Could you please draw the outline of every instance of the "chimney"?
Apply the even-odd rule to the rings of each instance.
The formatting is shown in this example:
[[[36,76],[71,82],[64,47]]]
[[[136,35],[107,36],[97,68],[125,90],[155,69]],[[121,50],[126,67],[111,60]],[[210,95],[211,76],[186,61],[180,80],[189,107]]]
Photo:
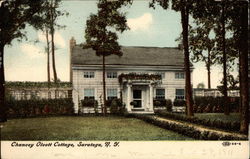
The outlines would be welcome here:
[[[70,40],[70,49],[72,49],[75,45],[76,47],[76,41],[73,36]]]
[[[73,79],[72,65],[72,55],[73,47],[76,46],[76,39],[75,41],[74,37],[72,37],[69,42],[70,47],[69,45],[70,49],[69,47],[70,55],[70,80],[71,84],[73,81],[72,77]]]

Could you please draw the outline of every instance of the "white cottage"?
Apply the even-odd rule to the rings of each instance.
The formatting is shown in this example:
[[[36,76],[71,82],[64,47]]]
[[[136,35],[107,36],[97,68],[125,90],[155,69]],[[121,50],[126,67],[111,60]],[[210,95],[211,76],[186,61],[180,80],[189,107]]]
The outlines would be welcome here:
[[[184,74],[184,58],[183,51],[178,48],[139,47],[125,46],[127,47],[122,47],[123,56],[111,55],[106,58],[106,89],[107,99],[117,98],[121,98],[126,107],[127,111],[130,113],[154,113],[153,103],[153,99],[170,99],[174,102],[174,99],[184,99],[184,89],[185,85]],[[92,98],[97,100],[99,104],[102,104],[103,91],[102,80],[102,57],[96,56],[95,51],[89,48],[84,50],[80,45],[76,45],[76,41],[72,38],[70,41],[70,79],[73,84],[73,100],[75,107],[75,112],[77,113],[79,109],[79,104],[82,99],[87,98]],[[135,101],[136,105],[131,105],[131,101]]]

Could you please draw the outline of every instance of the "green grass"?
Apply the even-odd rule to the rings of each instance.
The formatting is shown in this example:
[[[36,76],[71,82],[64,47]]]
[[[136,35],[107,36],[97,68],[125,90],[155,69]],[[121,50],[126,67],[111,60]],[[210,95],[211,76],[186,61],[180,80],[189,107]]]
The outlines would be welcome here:
[[[221,120],[227,122],[240,121],[240,114],[238,113],[232,113],[229,115],[225,115],[222,113],[195,113],[195,115],[193,116],[203,119],[208,119],[215,120],[213,119]]]
[[[45,118],[40,118],[18,119],[12,119],[5,123],[2,129],[2,140],[130,140],[134,141],[143,140],[193,140],[193,139],[152,125],[138,119],[133,118],[113,117],[49,117]]]

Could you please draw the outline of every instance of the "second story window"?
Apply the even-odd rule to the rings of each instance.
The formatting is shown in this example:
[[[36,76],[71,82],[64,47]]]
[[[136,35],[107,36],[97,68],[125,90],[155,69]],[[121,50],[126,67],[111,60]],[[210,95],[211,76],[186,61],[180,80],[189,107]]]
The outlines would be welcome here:
[[[94,72],[84,72],[84,78],[94,78],[95,76]]]
[[[117,78],[117,72],[107,72],[107,78]]]
[[[185,77],[184,76],[184,72],[176,72],[175,75],[175,79],[184,79]]]

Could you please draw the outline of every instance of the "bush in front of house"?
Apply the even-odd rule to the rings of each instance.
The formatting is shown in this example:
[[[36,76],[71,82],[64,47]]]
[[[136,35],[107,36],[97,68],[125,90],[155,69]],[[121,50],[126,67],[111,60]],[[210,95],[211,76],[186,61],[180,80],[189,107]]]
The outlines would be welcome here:
[[[6,106],[8,109],[8,117],[12,118],[15,117],[31,117],[49,115],[69,115],[73,114],[74,110],[73,106],[73,102],[71,98],[61,98],[59,99],[40,99],[20,100],[16,100],[12,99],[6,100]]]
[[[195,117],[190,118],[186,116],[167,112],[165,111],[155,111],[156,114],[160,116],[165,118],[170,119],[178,120],[192,123],[206,126],[215,128],[227,130],[232,131],[236,131],[236,132],[240,130],[240,122],[227,122],[217,119],[212,120],[210,119],[202,119]]]
[[[84,107],[89,107],[96,108],[94,107],[98,106],[98,101],[94,99],[90,99],[86,98],[86,99],[81,100],[81,106]]]
[[[111,103],[110,110],[110,112],[111,114],[122,115],[124,114],[126,110],[124,105],[123,104],[121,99],[113,99]]]
[[[171,110],[172,112],[172,107],[173,105],[171,100],[169,99],[154,99],[153,102],[153,104],[155,108],[162,107],[166,107],[166,110],[170,112]]]
[[[175,99],[173,103],[174,106],[185,106],[186,104],[185,100],[181,99]]]

